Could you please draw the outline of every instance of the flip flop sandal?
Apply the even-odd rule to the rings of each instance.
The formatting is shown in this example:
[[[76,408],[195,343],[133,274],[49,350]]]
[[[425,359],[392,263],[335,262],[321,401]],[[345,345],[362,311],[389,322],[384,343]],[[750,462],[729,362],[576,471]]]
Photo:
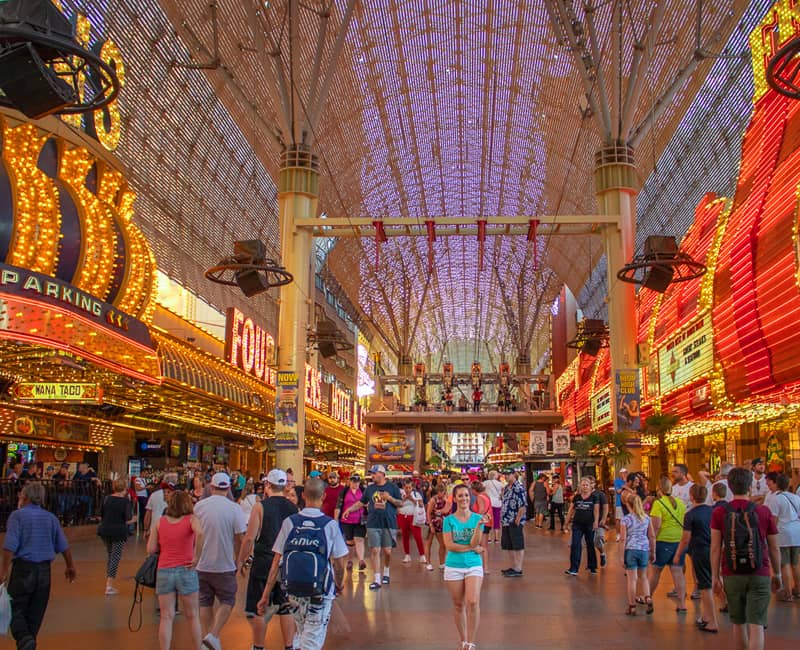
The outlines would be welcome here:
[[[720,631],[717,629],[711,629],[707,627],[703,626],[697,628],[699,631],[709,633],[716,634]]]

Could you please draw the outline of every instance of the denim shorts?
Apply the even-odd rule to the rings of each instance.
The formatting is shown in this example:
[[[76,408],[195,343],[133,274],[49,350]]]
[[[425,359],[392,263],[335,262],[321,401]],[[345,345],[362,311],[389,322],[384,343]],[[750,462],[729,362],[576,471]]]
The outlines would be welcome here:
[[[197,571],[189,567],[175,567],[173,568],[159,568],[157,572],[156,589],[156,595],[162,595],[176,592],[180,595],[190,595],[199,591],[199,580]]]
[[[637,549],[626,549],[624,552],[624,568],[627,570],[641,569],[643,570],[647,568],[649,557],[648,551]]]
[[[679,545],[679,542],[670,542],[656,541],[656,548],[655,558],[653,565],[659,568],[662,568],[669,565],[672,565],[674,557]],[[685,557],[685,553],[681,555],[680,562],[680,566],[684,566]]]

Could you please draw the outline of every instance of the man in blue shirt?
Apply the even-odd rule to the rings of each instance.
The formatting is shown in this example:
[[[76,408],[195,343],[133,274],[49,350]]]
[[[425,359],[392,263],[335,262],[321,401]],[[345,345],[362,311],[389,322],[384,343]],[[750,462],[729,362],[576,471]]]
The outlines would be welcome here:
[[[63,531],[56,517],[42,507],[45,497],[44,487],[39,482],[30,482],[19,493],[19,509],[11,513],[8,519],[6,535],[3,546],[3,560],[0,572],[0,584],[6,584],[11,603],[12,616],[10,626],[11,633],[17,644],[17,650],[36,650],[36,640],[48,603],[50,590],[51,563],[57,553],[63,553],[66,563],[65,575],[70,582],[74,581],[76,573],[70,549]]]
[[[502,473],[506,476],[507,483],[501,495],[501,525],[501,550],[509,551],[512,561],[512,566],[501,571],[502,575],[506,577],[521,577],[524,553],[524,529],[525,515],[527,508],[527,494],[519,479],[517,472],[510,468],[505,468]]]

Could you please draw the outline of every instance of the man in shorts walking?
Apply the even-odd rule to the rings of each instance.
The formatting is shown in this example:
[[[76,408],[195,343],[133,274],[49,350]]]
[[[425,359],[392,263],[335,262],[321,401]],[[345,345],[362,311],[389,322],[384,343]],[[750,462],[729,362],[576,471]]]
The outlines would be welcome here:
[[[510,468],[503,471],[507,478],[507,483],[502,495],[501,518],[502,527],[501,540],[501,549],[510,552],[512,562],[512,566],[500,572],[506,577],[519,577],[523,575],[522,568],[524,553],[524,524],[527,505],[526,492],[520,481],[516,472]]]
[[[288,650],[292,650],[295,626],[292,614],[292,607],[279,581],[270,594],[263,618],[258,615],[257,606],[265,588],[274,556],[273,547],[284,520],[299,511],[284,495],[288,480],[285,472],[279,469],[272,469],[266,477],[266,497],[254,505],[249,519],[248,526],[239,554],[238,564],[241,575],[246,575],[248,559],[252,551],[253,558],[248,579],[245,612],[251,626],[253,642],[252,650],[263,650],[267,626],[273,615],[278,614],[285,646]]]
[[[545,475],[541,472],[536,480],[531,486],[529,490],[529,498],[533,503],[535,527],[542,529],[545,518],[548,512],[548,507],[547,503],[548,495],[547,487],[545,483]]]
[[[728,474],[728,484],[734,495],[733,500],[723,506],[714,508],[711,518],[711,561],[712,583],[715,594],[727,596],[730,620],[733,626],[733,647],[761,650],[765,647],[765,631],[770,600],[770,566],[772,570],[772,585],[776,591],[783,588],[780,565],[780,553],[777,536],[778,531],[770,510],[764,506],[750,503],[753,474],[745,468],[735,467]],[[760,546],[761,564],[751,573],[736,573],[731,566],[730,550],[723,547],[726,530],[726,520],[731,514],[751,511],[749,515],[755,515],[758,523],[756,535]],[[747,516],[738,513],[737,517]]]
[[[385,466],[380,465],[372,466],[373,483],[365,489],[359,503],[355,503],[342,513],[343,517],[365,504],[368,509],[366,525],[367,541],[375,574],[375,578],[368,588],[373,591],[390,584],[390,564],[392,548],[396,545],[397,523],[397,509],[402,503],[402,496],[399,488],[393,483],[387,482]],[[384,561],[381,569],[381,560]]]
[[[225,472],[218,472],[211,479],[211,496],[198,502],[194,511],[202,526],[204,541],[200,559],[197,566],[200,592],[199,598],[201,623],[206,633],[203,639],[203,645],[210,650],[221,650],[219,635],[230,615],[235,602],[237,589],[236,575],[237,571],[236,562],[243,535],[247,528],[247,522],[239,505],[226,497],[232,483],[230,478]],[[214,612],[215,598],[220,603]]]

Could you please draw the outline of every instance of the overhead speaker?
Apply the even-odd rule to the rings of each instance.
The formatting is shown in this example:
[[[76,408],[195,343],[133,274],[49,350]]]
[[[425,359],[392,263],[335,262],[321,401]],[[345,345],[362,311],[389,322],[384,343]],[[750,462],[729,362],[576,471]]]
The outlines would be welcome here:
[[[254,269],[249,269],[236,272],[234,276],[237,284],[246,297],[252,297],[268,290],[270,287],[265,276],[260,270]]]
[[[582,352],[590,356],[597,356],[600,350],[603,342],[599,339],[587,339],[581,348],[581,352]]]
[[[320,341],[318,345],[320,355],[324,358],[331,358],[337,356],[337,351],[335,346],[332,341]]]
[[[643,277],[642,286],[660,293],[664,293],[672,282],[674,275],[674,267],[669,265],[652,264],[645,272]]]
[[[0,56],[0,87],[7,98],[15,107],[31,119],[38,119],[59,111],[65,107],[75,103],[78,99],[73,87],[56,75],[40,56],[31,42],[24,42],[5,49]]]

